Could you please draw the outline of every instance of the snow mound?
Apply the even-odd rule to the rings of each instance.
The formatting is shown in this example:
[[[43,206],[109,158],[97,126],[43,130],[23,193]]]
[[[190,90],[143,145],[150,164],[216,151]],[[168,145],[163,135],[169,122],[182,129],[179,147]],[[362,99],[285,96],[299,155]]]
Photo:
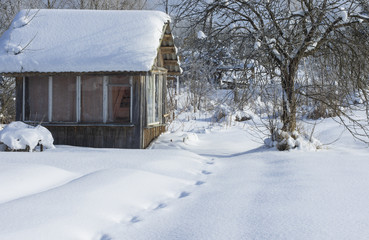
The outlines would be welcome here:
[[[232,115],[232,110],[228,105],[224,104],[221,104],[216,107],[214,112],[213,119],[217,122],[221,122],[229,119],[226,118],[229,117]]]
[[[61,185],[72,180],[78,176],[78,174],[56,167],[33,163],[2,163],[0,166],[0,182],[4,184],[0,184],[0,204],[34,194],[48,190]]]
[[[16,121],[18,122],[13,122],[4,127],[4,129],[0,131],[0,142],[4,143],[7,147],[13,150],[19,150],[26,149],[28,146],[31,152],[38,144],[42,144],[44,147],[52,149],[55,148],[53,144],[54,140],[51,133],[44,127],[39,125],[35,127],[26,124],[22,122]]]
[[[300,135],[296,130],[291,133],[278,129],[275,134],[276,135],[272,138],[268,138],[264,140],[265,145],[269,146],[270,147],[275,147],[279,150],[282,151],[294,149],[310,151],[313,151],[321,148],[322,145],[320,141],[311,136],[309,136],[306,134]]]
[[[254,118],[253,114],[250,112],[241,111],[237,111],[235,114],[235,116],[234,120],[240,122],[251,120]]]
[[[185,133],[183,136],[183,142],[187,144],[187,143],[191,142],[198,141],[198,137],[197,134],[193,133]]]

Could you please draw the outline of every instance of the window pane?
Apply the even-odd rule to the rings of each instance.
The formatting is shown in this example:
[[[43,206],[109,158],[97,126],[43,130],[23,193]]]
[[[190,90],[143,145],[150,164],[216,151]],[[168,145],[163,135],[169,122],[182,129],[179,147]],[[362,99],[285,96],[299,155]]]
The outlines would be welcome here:
[[[149,78],[146,82],[146,87],[147,93],[146,91],[147,103],[147,118],[148,124],[153,123],[154,121],[155,106],[154,95],[154,91],[155,89],[154,84],[154,80],[153,78]]]
[[[103,122],[103,76],[82,76],[81,79],[81,122]]]
[[[109,116],[108,121],[111,122],[123,122],[127,123],[130,122],[130,110],[131,92],[130,87],[122,86],[109,86],[109,90],[108,94],[109,98]]]
[[[116,76],[109,76],[109,84],[115,84],[130,85],[130,80],[129,82],[130,77],[128,76],[120,76],[114,75]]]
[[[53,102],[52,106],[53,110],[52,121],[61,122],[76,122],[76,76],[54,76],[53,79],[53,98],[52,96]]]
[[[26,113],[25,120],[40,122],[48,122],[48,81],[49,77],[45,77],[28,77],[28,107],[26,107]]]
[[[146,86],[147,108],[147,118],[148,124],[159,123],[161,122],[162,108],[162,100],[163,76],[160,74],[156,74],[146,82]]]
[[[159,75],[155,75],[155,122],[159,122],[160,110],[159,112],[160,102],[160,86]]]

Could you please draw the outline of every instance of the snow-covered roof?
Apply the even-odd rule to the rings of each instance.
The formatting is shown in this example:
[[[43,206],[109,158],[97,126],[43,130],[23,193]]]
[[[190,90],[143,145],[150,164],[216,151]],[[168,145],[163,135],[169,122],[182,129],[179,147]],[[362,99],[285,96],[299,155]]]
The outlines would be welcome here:
[[[160,40],[163,35],[164,25],[171,19],[167,14],[157,11],[118,11],[80,10],[43,10],[23,10],[17,14],[10,27],[0,39],[0,73],[45,72],[102,72],[125,71],[150,71],[157,56]]]

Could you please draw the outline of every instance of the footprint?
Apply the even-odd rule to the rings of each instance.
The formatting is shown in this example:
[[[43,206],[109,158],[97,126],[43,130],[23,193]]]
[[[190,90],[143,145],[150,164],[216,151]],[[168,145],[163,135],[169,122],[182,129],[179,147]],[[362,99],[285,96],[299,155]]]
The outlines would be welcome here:
[[[202,185],[206,182],[200,181],[198,181],[194,184],[200,186],[198,185]]]
[[[213,172],[205,171],[207,170],[202,170],[202,174],[208,175],[212,173]]]
[[[166,205],[168,204],[162,203],[161,203],[153,210],[157,210],[162,209],[168,206]]]
[[[103,234],[100,239],[101,240],[112,240],[112,239],[109,235],[105,234]]]
[[[132,223],[136,223],[142,221],[138,216],[134,216],[130,221]]]
[[[179,197],[180,198],[184,198],[190,195],[190,193],[189,192],[185,192],[185,191],[181,193]]]
[[[207,162],[207,164],[212,165],[215,163],[213,162]]]

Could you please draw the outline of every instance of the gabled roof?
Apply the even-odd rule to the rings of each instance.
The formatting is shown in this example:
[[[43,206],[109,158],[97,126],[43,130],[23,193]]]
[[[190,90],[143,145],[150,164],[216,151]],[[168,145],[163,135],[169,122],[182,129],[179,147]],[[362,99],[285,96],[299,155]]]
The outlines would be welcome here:
[[[110,11],[88,10],[43,10],[23,10],[17,14],[10,27],[0,39],[0,73],[51,72],[95,72],[150,71],[155,61],[162,40],[167,33],[164,32],[170,17],[164,13],[157,11]]]

